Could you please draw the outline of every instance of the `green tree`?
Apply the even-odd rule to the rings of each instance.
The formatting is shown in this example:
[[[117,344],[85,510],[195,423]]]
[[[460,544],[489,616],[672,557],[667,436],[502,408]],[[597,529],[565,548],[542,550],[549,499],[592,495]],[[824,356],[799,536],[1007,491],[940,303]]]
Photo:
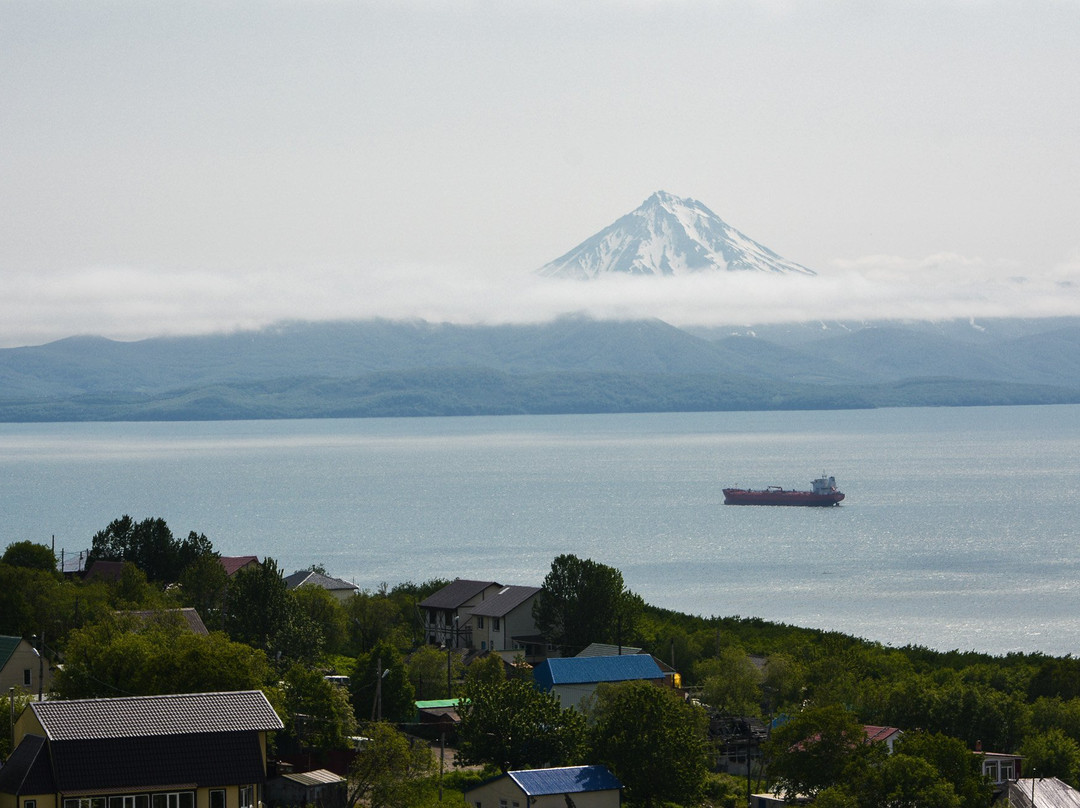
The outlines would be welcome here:
[[[937,733],[915,731],[905,733],[896,745],[895,751],[906,756],[918,758],[932,765],[942,779],[949,783],[965,808],[987,808],[993,800],[993,787],[982,775],[980,758],[972,753],[962,741]]]
[[[554,559],[533,608],[533,616],[539,630],[551,643],[559,646],[565,656],[574,655],[592,642],[621,643],[636,635],[636,626],[644,606],[640,597],[625,589],[621,571],[589,559],[581,559],[571,554],[563,554]]]
[[[287,671],[283,681],[287,716],[283,716],[288,732],[295,737],[303,748],[321,752],[348,747],[350,738],[356,734],[357,723],[348,693],[344,688],[327,680],[320,672],[300,664],[293,664]]]
[[[415,692],[409,678],[408,671],[401,654],[393,644],[383,640],[368,652],[357,657],[355,667],[350,678],[350,694],[356,715],[362,720],[369,715],[373,719],[378,717],[381,709],[382,718],[393,721],[412,721],[415,715]]]
[[[0,560],[0,563],[9,564],[13,566],[44,571],[55,574],[57,570],[56,558],[53,552],[48,546],[28,541],[20,541],[9,544]]]
[[[178,620],[146,620],[129,616],[119,616],[73,631],[65,648],[65,663],[54,679],[54,688],[61,698],[83,698],[258,689],[271,679],[270,668],[265,654],[244,644],[231,641],[222,633],[197,634],[189,630]]]
[[[261,564],[254,564],[240,570],[230,581],[228,590],[225,625],[230,636],[234,639],[264,650],[274,659],[314,661],[322,655],[323,639],[320,629],[307,616],[289,591],[275,560],[267,557]]]
[[[1025,759],[1025,768],[1029,773],[1034,771],[1041,777],[1056,777],[1075,787],[1080,786],[1080,744],[1057,727],[1029,735],[1021,745],[1019,752]]]
[[[778,794],[815,796],[823,790],[840,782],[842,773],[856,751],[865,745],[865,730],[854,714],[840,706],[811,707],[774,729],[763,749],[774,791]]]
[[[309,622],[317,627],[323,638],[325,652],[333,654],[341,652],[347,642],[347,614],[341,603],[327,590],[318,586],[302,586],[292,591],[292,595]]]
[[[702,697],[707,704],[728,715],[759,715],[762,698],[762,673],[745,652],[735,647],[728,647],[723,649],[718,657],[700,661],[695,667],[695,674],[702,687]]]
[[[853,808],[961,808],[962,803],[950,784],[940,776],[933,766],[923,759],[902,754],[889,754],[885,748],[863,748],[850,759],[842,782],[821,791],[813,804],[823,803],[827,806],[843,806]]]
[[[448,662],[450,667],[450,682],[455,681],[461,677],[462,665],[460,655],[448,651],[444,652],[433,646],[423,645],[409,655],[407,666],[409,678],[413,684],[417,700],[428,700],[449,698],[448,687]]]
[[[697,800],[701,793],[708,769],[706,730],[707,719],[703,710],[684,701],[675,690],[641,681],[613,684],[603,684],[598,687],[592,713],[593,723],[591,730],[593,754],[596,761],[608,765],[625,786],[628,799],[635,804],[648,807],[658,803],[670,802],[689,804]]]
[[[478,676],[466,679],[457,710],[461,718],[457,762],[461,765],[493,765],[505,772],[511,769],[568,765],[578,762],[582,754],[586,733],[584,716],[572,709],[562,709],[556,696],[537,690],[530,681],[516,677],[501,680]]]
[[[360,727],[360,731],[366,739],[350,766],[347,808],[353,808],[360,802],[368,808],[388,808],[392,806],[411,806],[421,804],[424,791],[430,788],[429,777],[435,766],[433,754],[426,744],[416,739],[411,739],[387,723],[374,722]]]
[[[184,568],[179,580],[182,603],[197,610],[208,628],[223,629],[223,612],[229,580],[228,575],[220,561],[220,556],[215,552],[201,554]]]

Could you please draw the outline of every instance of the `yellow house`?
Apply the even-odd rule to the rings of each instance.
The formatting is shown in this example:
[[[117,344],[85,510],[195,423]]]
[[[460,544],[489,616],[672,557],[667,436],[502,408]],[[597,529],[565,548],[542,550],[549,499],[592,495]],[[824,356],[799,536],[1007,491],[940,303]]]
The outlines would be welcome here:
[[[0,690],[6,692],[12,687],[20,687],[32,694],[49,691],[51,683],[51,673],[48,663],[44,662],[32,644],[21,637],[7,636],[0,636]]]
[[[121,698],[47,701],[31,703],[15,723],[14,753],[0,770],[0,808],[256,808],[261,804],[266,777],[266,733],[283,728],[281,721],[260,690]]]

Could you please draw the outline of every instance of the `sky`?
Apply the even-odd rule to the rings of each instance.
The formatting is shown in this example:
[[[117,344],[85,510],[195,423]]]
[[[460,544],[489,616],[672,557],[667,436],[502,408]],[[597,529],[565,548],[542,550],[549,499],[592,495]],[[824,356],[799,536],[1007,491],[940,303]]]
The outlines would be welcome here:
[[[631,0],[594,2],[443,0],[184,0],[0,0],[0,347],[38,344],[81,333],[120,339],[253,328],[280,321],[387,317],[459,322],[535,322],[573,311],[604,317],[658,317],[677,325],[717,325],[829,319],[1080,316],[1080,0],[804,0]],[[746,235],[818,273],[815,278],[771,278],[729,272],[689,279],[580,283],[540,279],[533,272],[639,205],[657,189],[699,200]]]

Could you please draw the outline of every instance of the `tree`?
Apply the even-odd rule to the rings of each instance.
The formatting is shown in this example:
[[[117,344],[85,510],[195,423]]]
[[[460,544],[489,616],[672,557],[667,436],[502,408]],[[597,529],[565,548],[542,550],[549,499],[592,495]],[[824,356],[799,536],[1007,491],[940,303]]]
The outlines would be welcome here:
[[[357,723],[347,691],[341,686],[328,681],[320,672],[299,664],[293,664],[285,674],[284,683],[287,716],[285,716],[287,729],[295,736],[303,748],[322,752],[335,749],[343,749],[348,746],[350,737],[356,735]]]
[[[865,730],[854,714],[839,706],[812,707],[772,730],[771,736],[763,747],[775,793],[791,795],[800,794],[813,797],[823,790],[841,781],[842,772],[855,751],[865,746]]]
[[[319,586],[302,586],[292,591],[293,597],[308,620],[317,627],[324,640],[324,648],[327,653],[339,653],[347,641],[347,614],[338,599],[327,590]]]
[[[264,650],[274,658],[313,661],[322,654],[323,640],[320,629],[310,620],[290,593],[275,560],[267,557],[261,564],[254,564],[240,570],[229,582],[227,601],[226,629],[232,638]]]
[[[932,765],[942,779],[949,783],[965,808],[987,808],[993,800],[993,787],[982,775],[980,757],[973,754],[961,740],[936,733],[916,731],[906,733],[895,746],[896,752],[923,760]]]
[[[621,643],[634,636],[636,623],[644,606],[641,598],[625,589],[621,572],[616,569],[588,559],[583,560],[571,554],[563,554],[554,559],[533,608],[533,615],[538,629],[553,644],[560,646],[564,656],[572,656],[592,642]]]
[[[421,803],[420,794],[428,784],[425,780],[434,770],[434,757],[429,747],[421,741],[409,738],[385,722],[374,722],[363,726],[359,730],[366,739],[358,751],[349,771],[349,789],[346,806],[352,808],[361,802],[368,808],[387,808],[391,806],[409,806]]]
[[[597,762],[607,764],[626,787],[628,799],[644,807],[659,802],[691,803],[699,797],[708,769],[706,738],[707,719],[703,709],[685,702],[675,690],[643,681],[613,684],[600,684],[593,707],[592,746]]]
[[[725,714],[742,716],[759,714],[762,697],[761,685],[763,678],[761,672],[745,652],[735,647],[725,647],[718,657],[699,661],[694,670],[702,687],[705,702]]]
[[[373,718],[381,717],[393,721],[412,721],[415,714],[415,692],[409,678],[407,669],[400,653],[393,644],[383,640],[368,653],[358,656],[350,680],[350,693],[355,712],[361,719],[369,715]]]
[[[222,615],[229,581],[229,577],[220,561],[220,555],[214,552],[201,554],[191,563],[186,566],[179,579],[182,602],[198,611],[208,628],[224,629]]]
[[[1056,777],[1075,787],[1080,784],[1080,744],[1056,727],[1031,735],[1021,744],[1019,752],[1025,759],[1026,770],[1037,772],[1040,777]]]
[[[56,574],[57,568],[56,558],[53,552],[48,546],[28,541],[20,541],[9,544],[0,560],[0,563],[8,564],[19,567],[44,571]]]
[[[863,749],[864,753],[853,757],[845,770],[843,783],[822,790],[814,802],[815,806],[821,803],[827,806],[850,808],[961,808],[962,803],[949,782],[942,778],[933,766],[925,760],[900,753],[891,754],[885,749]]]
[[[193,633],[179,620],[160,619],[146,620],[130,616],[107,619],[72,632],[65,650],[65,663],[54,679],[54,688],[61,698],[84,698],[193,692],[206,692],[259,689],[271,678],[270,667],[265,654],[244,644],[231,641],[221,632],[205,635]]]
[[[460,765],[490,764],[499,767],[504,773],[510,769],[568,765],[577,762],[583,750],[586,734],[584,716],[572,709],[562,709],[555,695],[537,690],[530,681],[516,677],[502,680],[478,676],[466,680],[458,707],[461,722],[458,729],[459,741],[457,761]]]
[[[407,664],[409,679],[413,684],[417,699],[431,700],[449,698],[447,679],[448,660],[451,667],[451,681],[460,678],[462,666],[460,655],[442,651],[432,645],[423,645],[409,656]]]

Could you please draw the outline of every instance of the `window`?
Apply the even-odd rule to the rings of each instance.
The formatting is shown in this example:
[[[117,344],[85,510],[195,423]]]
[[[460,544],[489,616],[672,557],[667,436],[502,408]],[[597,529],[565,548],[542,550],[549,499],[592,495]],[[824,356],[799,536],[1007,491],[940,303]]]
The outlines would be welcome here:
[[[31,686],[32,682],[32,670],[28,668],[24,669],[23,684],[27,687]]]
[[[994,782],[998,782],[997,761],[986,761],[984,764],[984,775]]]
[[[106,797],[99,797],[87,798],[82,798],[64,799],[64,808],[106,808]]]
[[[1000,775],[1002,781],[1014,779],[1014,761],[1002,761],[1000,765]]]
[[[501,799],[500,798],[499,803],[500,808],[508,808],[508,804],[506,799]]]
[[[477,624],[480,629],[484,628],[484,620],[483,616],[477,616],[478,624]]]
[[[250,785],[245,786],[241,786],[239,790],[239,808],[253,808],[254,787]]]
[[[32,799],[28,800],[23,800],[23,808],[36,808],[36,800]]]
[[[185,792],[177,792],[153,794],[151,797],[151,804],[152,808],[194,808],[194,792],[187,791]]]
[[[492,624],[492,630],[496,631],[500,631],[500,621],[498,617],[493,617]]]
[[[211,790],[209,793],[209,808],[226,808],[226,794],[225,790],[221,789],[219,790]]]
[[[113,796],[109,798],[109,808],[149,808],[149,795],[143,794],[139,795]]]

